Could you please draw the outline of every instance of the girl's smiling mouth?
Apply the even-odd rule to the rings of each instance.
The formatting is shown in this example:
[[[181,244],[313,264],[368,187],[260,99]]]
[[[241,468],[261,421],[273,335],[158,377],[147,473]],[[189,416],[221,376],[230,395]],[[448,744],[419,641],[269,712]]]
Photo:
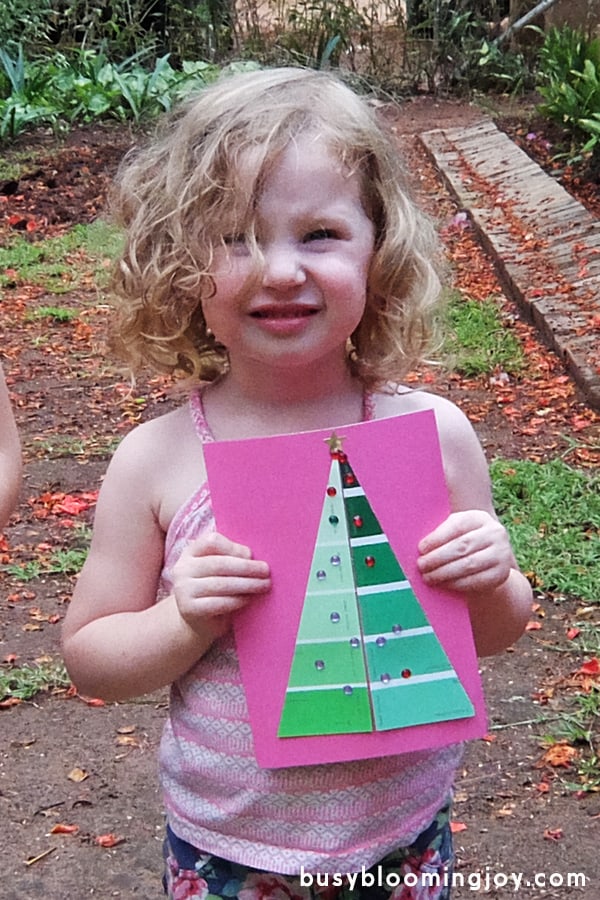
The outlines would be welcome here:
[[[320,307],[311,305],[289,302],[281,302],[262,306],[250,311],[250,316],[256,324],[259,330],[274,337],[284,338],[299,337],[304,334],[313,318],[320,312]]]
[[[317,307],[298,304],[277,304],[275,305],[265,306],[250,312],[250,316],[256,319],[263,320],[290,320],[303,319],[317,314],[319,310]]]

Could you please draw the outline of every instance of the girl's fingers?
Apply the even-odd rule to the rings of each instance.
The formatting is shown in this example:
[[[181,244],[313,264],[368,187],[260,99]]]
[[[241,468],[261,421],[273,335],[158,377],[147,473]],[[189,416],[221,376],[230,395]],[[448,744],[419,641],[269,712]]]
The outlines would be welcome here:
[[[208,556],[212,555],[221,556],[231,556],[250,559],[252,555],[250,548],[245,545],[240,544],[230,540],[218,532],[212,532],[191,542],[186,548],[185,552],[190,555],[195,556]]]
[[[189,595],[199,598],[217,596],[255,594],[267,591],[271,585],[268,576],[260,577],[237,575],[199,578],[194,585],[190,586]]]
[[[257,579],[263,581],[269,577],[269,566],[265,561],[253,559],[249,548],[231,541],[218,533],[213,533],[192,542],[186,547],[174,569],[174,574],[180,579],[210,581],[210,589],[217,589],[215,579]],[[208,592],[203,587],[203,594]],[[224,593],[221,588],[218,593]]]
[[[479,591],[496,587],[508,577],[512,563],[512,555],[507,535],[503,526],[489,513],[477,509],[453,514],[419,544],[421,555],[418,560],[418,568],[426,583],[433,585],[442,585],[456,591]]]
[[[173,571],[173,586],[180,614],[195,629],[205,629],[207,619],[227,615],[243,607],[251,597],[265,593],[271,588],[269,565],[265,561],[252,559],[250,548],[232,541],[218,533],[212,533],[190,543],[183,552]]]
[[[503,554],[509,547],[505,529],[498,521],[488,514],[481,511],[470,511],[466,513],[452,514],[445,522],[422,540],[418,548],[421,555],[419,563],[423,566],[423,570],[429,570],[452,560],[465,558],[487,549]]]
[[[229,556],[208,556],[204,557],[192,557],[188,559],[185,568],[185,573],[189,578],[208,579],[229,579],[233,578],[252,579],[263,579],[269,576],[269,568],[267,563],[263,561]]]
[[[420,553],[424,555],[454,540],[467,539],[471,533],[475,533],[487,527],[492,527],[500,525],[489,513],[481,510],[469,510],[451,514],[433,531],[421,540],[418,547]],[[468,543],[463,551],[468,553]]]
[[[486,550],[473,554],[463,559],[451,559],[447,562],[438,564],[430,567],[419,566],[421,574],[426,582],[431,584],[435,583],[454,582],[463,578],[472,578],[481,574],[489,572],[497,568],[497,561],[490,557]]]

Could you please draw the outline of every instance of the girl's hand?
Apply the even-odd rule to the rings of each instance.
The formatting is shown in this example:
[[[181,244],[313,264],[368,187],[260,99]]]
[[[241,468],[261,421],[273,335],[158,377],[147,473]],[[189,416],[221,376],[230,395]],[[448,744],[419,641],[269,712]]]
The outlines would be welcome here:
[[[191,628],[199,633],[205,633],[209,618],[211,631],[218,637],[223,635],[230,626],[230,614],[246,605],[252,596],[267,592],[271,586],[269,569],[266,562],[252,559],[250,548],[231,541],[218,533],[211,533],[189,544],[181,555],[173,570],[173,590],[180,616]]]
[[[443,523],[420,542],[418,566],[425,583],[465,593],[485,593],[496,589],[506,582],[515,564],[507,532],[497,519],[485,511],[475,509],[452,513]]]

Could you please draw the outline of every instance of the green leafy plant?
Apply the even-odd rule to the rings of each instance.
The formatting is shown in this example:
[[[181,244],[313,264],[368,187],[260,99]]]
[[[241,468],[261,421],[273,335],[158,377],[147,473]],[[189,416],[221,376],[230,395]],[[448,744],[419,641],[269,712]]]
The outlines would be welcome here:
[[[31,560],[21,563],[10,563],[4,566],[4,571],[9,575],[17,579],[21,582],[29,582],[39,577],[43,571],[43,566],[40,560]]]
[[[93,50],[102,46],[108,46],[113,58],[124,58],[141,50],[150,50],[158,44],[160,39],[160,28],[155,28],[160,18],[160,0],[113,0],[109,3],[103,0],[58,0],[54,38],[61,49],[72,49]]]
[[[445,313],[444,329],[447,335],[442,347],[442,356],[450,367],[469,377],[490,374],[498,369],[511,373],[517,373],[523,366],[523,352],[517,338],[505,327],[497,304],[491,299],[484,301],[466,299],[454,292],[449,298]]]
[[[431,93],[441,89],[462,92],[477,90],[517,93],[531,86],[532,78],[528,61],[522,53],[511,47],[502,47],[491,38],[490,19],[501,20],[500,5],[494,2],[486,4],[486,9],[465,0],[422,0],[415,9],[409,13],[410,32],[414,36],[428,42],[428,52],[422,55],[421,63],[422,75]]]
[[[145,54],[151,69],[157,58],[167,53],[175,54],[178,63],[184,59],[205,59],[225,58],[230,54],[237,25],[237,13],[230,0],[212,0],[208,3],[182,0],[109,0],[2,0],[0,18],[0,46],[11,48],[21,42],[27,54],[35,56],[48,55],[48,51],[69,54],[80,51],[96,52],[103,48],[113,62],[141,52]]]
[[[83,548],[75,547],[66,549],[58,549],[49,558],[45,571],[51,574],[74,575],[80,572],[87,557],[88,551],[87,547]]]
[[[484,39],[475,51],[470,69],[470,83],[474,88],[484,91],[506,92],[512,95],[517,95],[532,87],[533,77],[531,69],[525,57],[520,51],[503,49],[495,41]]]
[[[491,470],[496,508],[511,537],[519,563],[535,585],[545,591],[578,597],[590,602],[600,602],[600,480],[600,476],[572,468],[558,458],[542,464],[526,460],[497,460],[492,462]]]
[[[48,71],[49,78],[51,82],[56,105],[60,110],[60,114],[70,122],[80,121],[85,122],[115,114],[119,110],[121,101],[120,91],[114,83],[114,67],[108,60],[102,47],[97,52],[90,50],[74,51],[69,57],[62,53],[55,53]]]
[[[139,66],[128,70],[116,68],[113,73],[114,81],[119,90],[121,96],[126,103],[129,111],[128,117],[138,122],[144,118],[153,117],[171,107],[174,96],[178,94],[183,83],[188,86],[193,81],[197,87],[199,83],[205,84],[205,76],[214,77],[217,71],[208,64],[194,69],[180,72],[173,69],[169,63],[169,53],[156,61],[153,71],[147,72]]]
[[[28,128],[48,124],[56,130],[77,122],[90,122],[98,119],[113,118],[123,121],[132,119],[136,122],[151,118],[170,108],[175,101],[217,77],[220,68],[204,61],[185,61],[176,69],[170,63],[168,54],[158,57],[151,68],[144,67],[144,61],[149,54],[149,50],[140,50],[117,64],[111,61],[104,45],[94,49],[80,48],[69,52],[55,51],[48,60],[27,61],[20,45],[16,56],[0,48],[0,61],[7,86],[6,97],[0,100],[0,139],[12,139]]]
[[[47,575],[64,575],[69,576],[79,574],[87,557],[91,537],[91,530],[87,524],[77,526],[73,534],[73,546],[65,548],[58,548],[49,555],[42,555],[36,558],[20,563],[10,563],[4,566],[3,570],[9,575],[21,582],[29,582]]]
[[[56,661],[49,661],[31,665],[26,665],[12,668],[0,667],[0,702],[10,698],[18,700],[29,700],[41,692],[70,687],[70,679],[62,662]]]
[[[46,123],[54,123],[56,119],[56,112],[48,98],[48,81],[44,65],[40,63],[29,63],[25,60],[22,45],[18,44],[14,57],[6,48],[0,48],[0,63],[10,90],[5,92],[5,97],[0,99],[0,139],[13,138],[29,127]]]
[[[0,18],[0,46],[7,46],[21,42],[29,46],[43,44],[49,40],[56,14],[53,0],[2,0],[2,8]]]
[[[26,87],[25,63],[22,45],[18,45],[17,55],[14,59],[5,48],[0,48],[0,62],[9,81],[11,86],[12,93],[23,95]]]
[[[586,37],[582,31],[564,26],[560,29],[553,28],[547,34],[540,51],[537,78],[539,92],[544,101],[538,106],[542,114],[559,123],[570,135],[572,143],[571,161],[579,161],[589,153],[593,165],[598,166],[600,162],[600,39]]]

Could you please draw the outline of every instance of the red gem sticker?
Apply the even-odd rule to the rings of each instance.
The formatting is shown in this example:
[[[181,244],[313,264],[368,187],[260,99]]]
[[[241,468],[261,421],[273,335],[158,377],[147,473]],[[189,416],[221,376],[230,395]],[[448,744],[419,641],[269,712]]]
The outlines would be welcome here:
[[[402,678],[403,678],[407,679],[411,677],[412,673],[410,669],[406,668],[407,669],[402,670],[401,674]]]
[[[336,488],[332,486],[331,486],[327,488],[327,492],[326,492],[329,497],[333,497],[336,496],[337,492]]]
[[[363,520],[361,516],[357,515],[353,517],[353,523],[356,528],[361,528],[363,525]]]
[[[374,567],[376,561],[374,557],[372,556],[367,556],[364,561],[365,561],[366,566],[370,568]]]
[[[356,482],[355,476],[351,473],[347,473],[344,477],[344,483],[348,486],[354,485]]]

